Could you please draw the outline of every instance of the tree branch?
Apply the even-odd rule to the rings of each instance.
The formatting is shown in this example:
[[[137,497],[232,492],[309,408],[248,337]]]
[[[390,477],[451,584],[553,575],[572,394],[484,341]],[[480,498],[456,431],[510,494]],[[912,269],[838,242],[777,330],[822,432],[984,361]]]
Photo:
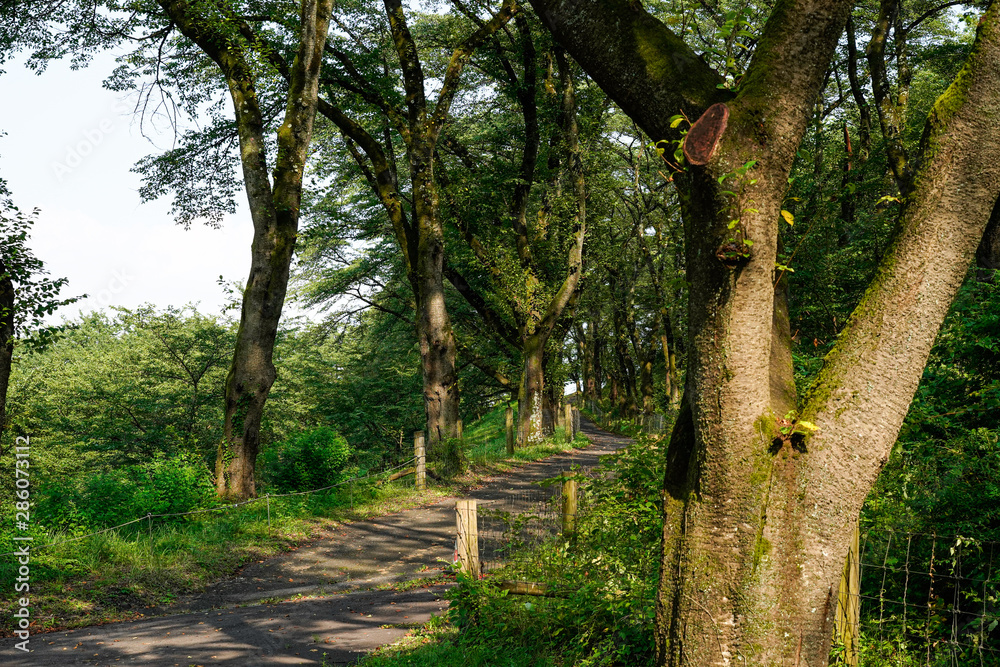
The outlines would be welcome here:
[[[513,16],[517,10],[516,0],[504,0],[500,10],[487,22],[455,49],[448,64],[440,93],[431,119],[430,134],[432,139],[436,139],[448,116],[452,102],[457,91],[461,73],[467,61],[478,46],[508,22]]]
[[[492,334],[498,335],[506,342],[515,348],[520,349],[521,343],[517,331],[498,313],[484,299],[455,268],[445,265],[443,272],[448,280],[477,312],[490,329]]]
[[[638,3],[627,0],[603,0],[599,2],[572,0],[531,0],[531,5],[559,42],[617,104],[654,140],[678,136],[678,130],[669,128],[669,118],[682,111],[690,118],[696,118],[713,103],[732,99],[732,93],[716,88],[724,80],[689,48],[681,38],[644,10]]]

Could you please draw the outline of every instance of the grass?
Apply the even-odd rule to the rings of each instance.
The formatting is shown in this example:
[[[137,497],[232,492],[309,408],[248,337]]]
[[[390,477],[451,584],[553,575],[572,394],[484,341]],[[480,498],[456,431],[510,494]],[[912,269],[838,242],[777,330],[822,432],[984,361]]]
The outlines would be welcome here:
[[[528,650],[497,652],[496,647],[483,645],[470,645],[461,641],[458,630],[453,626],[446,624],[440,617],[436,617],[423,627],[415,631],[396,643],[381,648],[360,662],[365,667],[553,667],[558,664],[539,652]]]
[[[565,430],[561,427],[556,428],[553,436],[537,443],[516,450],[509,457],[506,452],[506,427],[505,406],[501,405],[485,415],[479,420],[465,430],[464,437],[470,469],[473,474],[489,474],[511,470],[520,463],[533,461],[577,447],[585,446],[590,442],[579,433],[575,442],[567,444],[565,440]]]
[[[223,512],[202,514],[170,523],[142,522],[66,544],[44,546],[73,536],[37,531],[32,548],[30,591],[33,631],[37,632],[139,618],[162,610],[185,596],[195,595],[249,563],[262,560],[323,536],[339,524],[362,520],[433,503],[460,492],[463,488],[481,483],[487,476],[511,470],[521,464],[587,444],[584,437],[566,445],[561,430],[547,441],[505,455],[504,408],[500,407],[465,429],[469,471],[450,480],[431,484],[422,494],[413,489],[413,476],[384,485],[360,484],[334,492],[270,499],[270,518],[265,500]],[[0,588],[14,591],[17,562],[10,557],[0,560]],[[9,636],[13,629],[13,598],[0,601],[0,634]]]
[[[437,618],[395,644],[383,648],[360,662],[363,667],[399,667],[464,666],[517,667],[535,665],[554,667],[645,667],[653,663],[653,622],[658,571],[658,544],[663,530],[658,501],[663,470],[662,438],[641,437],[629,448],[602,460],[607,474],[585,480],[580,487],[582,506],[589,508],[578,517],[577,530],[571,540],[556,534],[542,543],[524,547],[504,564],[480,580],[459,575],[459,585],[445,593],[451,601],[446,618]],[[541,581],[559,594],[545,597],[512,595],[496,584],[501,579]],[[529,564],[529,571],[521,571],[522,560]]]

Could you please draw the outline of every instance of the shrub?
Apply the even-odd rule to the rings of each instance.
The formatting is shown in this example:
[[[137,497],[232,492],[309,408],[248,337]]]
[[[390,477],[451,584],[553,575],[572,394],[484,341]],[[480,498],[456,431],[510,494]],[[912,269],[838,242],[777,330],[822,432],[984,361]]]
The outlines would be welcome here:
[[[447,438],[438,443],[432,456],[436,459],[440,467],[440,472],[446,477],[450,477],[461,473],[468,467],[468,457],[467,448],[464,442],[458,438]]]
[[[332,485],[340,480],[351,451],[345,439],[329,427],[320,427],[301,433],[287,441],[275,444],[260,457],[262,479],[267,486],[278,493],[308,490]]]
[[[42,493],[39,500],[38,515],[45,517],[49,526],[71,531],[85,527],[104,527],[117,525],[148,514],[165,514],[186,512],[211,505],[214,498],[214,489],[209,469],[196,457],[186,454],[158,457],[148,463],[123,466],[113,470],[92,475],[75,489],[53,484]]]

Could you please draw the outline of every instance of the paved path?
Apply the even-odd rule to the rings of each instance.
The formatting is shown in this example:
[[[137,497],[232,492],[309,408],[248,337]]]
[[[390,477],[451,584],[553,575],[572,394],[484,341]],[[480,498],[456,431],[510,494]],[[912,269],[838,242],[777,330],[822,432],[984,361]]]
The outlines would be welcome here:
[[[441,596],[447,585],[421,587],[406,591],[370,590],[376,586],[439,576],[454,550],[454,498],[431,505],[336,528],[333,538],[323,539],[259,563],[248,564],[234,576],[210,587],[199,596],[182,599],[173,607],[159,611],[171,615],[139,621],[35,635],[30,640],[31,655],[13,649],[16,638],[0,639],[0,663],[6,667],[139,664],[157,667],[201,665],[288,665],[349,664],[379,645],[390,643],[448,607]],[[628,443],[583,421],[582,428],[593,444],[588,448],[555,455],[500,476],[467,495],[488,504],[507,506],[540,495],[536,481],[554,477],[574,466],[589,468],[597,465],[599,458]],[[308,595],[308,599],[277,602],[299,594]],[[247,605],[261,600],[273,603]]]

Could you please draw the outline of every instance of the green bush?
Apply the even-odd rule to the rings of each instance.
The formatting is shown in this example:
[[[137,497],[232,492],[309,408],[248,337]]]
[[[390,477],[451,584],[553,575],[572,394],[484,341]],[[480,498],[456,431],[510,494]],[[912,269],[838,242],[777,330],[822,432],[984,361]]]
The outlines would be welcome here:
[[[168,457],[158,457],[148,463],[123,466],[114,470],[92,475],[76,488],[51,484],[40,496],[37,513],[49,527],[72,531],[88,527],[96,528],[117,525],[148,514],[181,513],[208,506],[214,501],[214,490],[210,472],[197,457],[184,454]]]
[[[458,438],[446,438],[436,445],[435,450],[432,454],[432,458],[437,462],[440,472],[447,478],[461,473],[468,468],[468,449],[464,442]]]
[[[278,493],[301,491],[325,487],[336,483],[342,478],[344,468],[350,455],[350,448],[345,439],[329,427],[319,427],[301,433],[287,441],[278,443],[264,452],[260,459],[261,477],[267,487]]]

